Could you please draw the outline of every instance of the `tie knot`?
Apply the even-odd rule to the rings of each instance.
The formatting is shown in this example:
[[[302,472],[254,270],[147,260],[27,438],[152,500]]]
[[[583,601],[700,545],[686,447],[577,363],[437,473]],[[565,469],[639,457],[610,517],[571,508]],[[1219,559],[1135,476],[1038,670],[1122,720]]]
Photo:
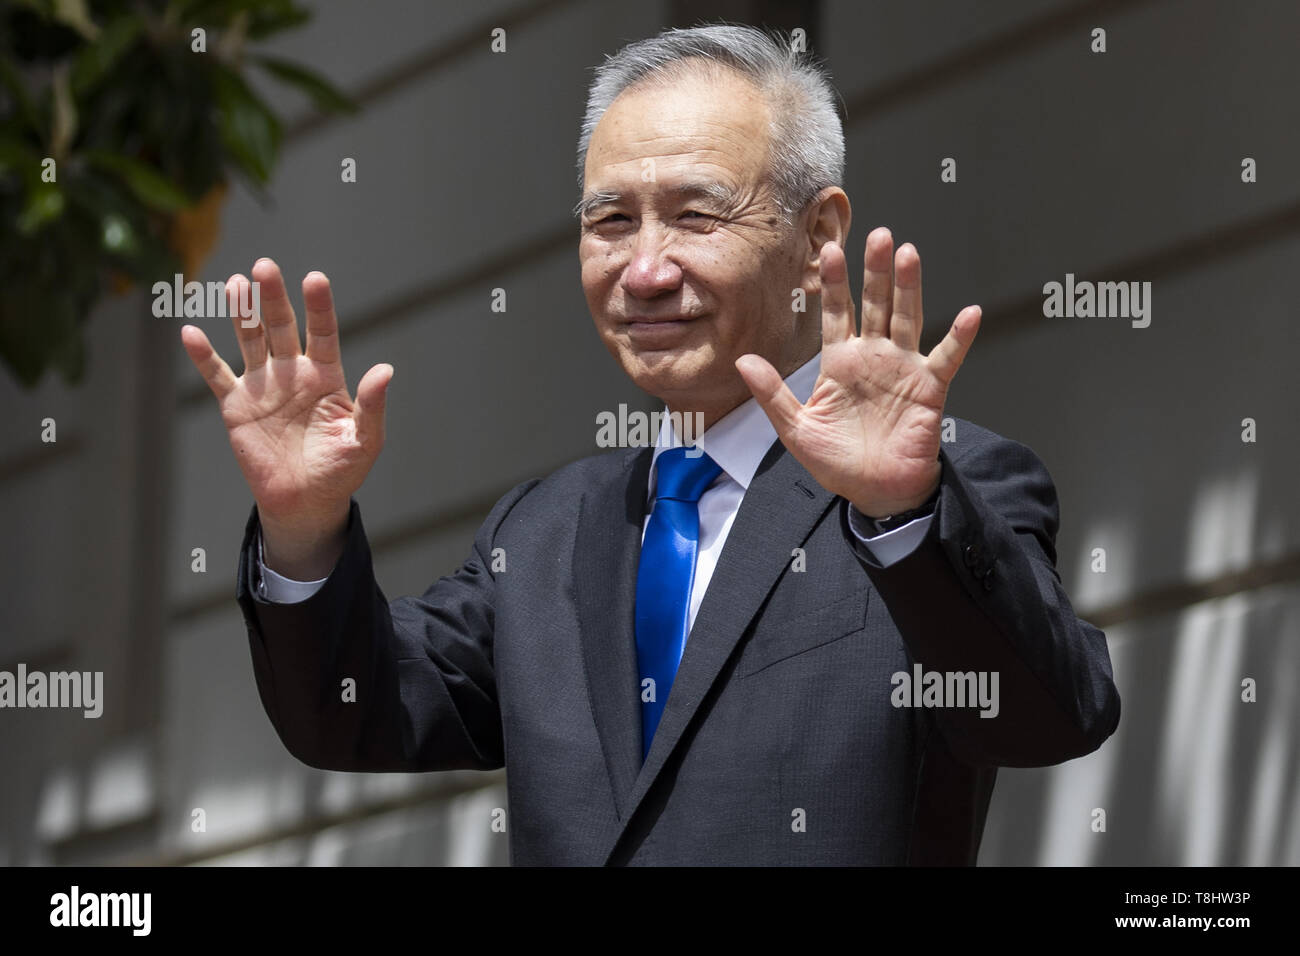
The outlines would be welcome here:
[[[699,448],[690,449],[679,447],[663,451],[656,460],[656,499],[670,499],[693,502],[697,502],[707,488],[722,471],[721,467]],[[688,456],[687,451],[694,453],[695,457]]]

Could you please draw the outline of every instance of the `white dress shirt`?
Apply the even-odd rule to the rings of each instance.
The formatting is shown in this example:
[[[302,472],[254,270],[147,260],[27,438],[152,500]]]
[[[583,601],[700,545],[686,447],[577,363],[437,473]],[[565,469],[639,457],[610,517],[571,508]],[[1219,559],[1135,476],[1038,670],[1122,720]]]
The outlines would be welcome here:
[[[696,444],[723,470],[699,499],[699,545],[691,596],[689,621],[692,626],[743,498],[763,458],[779,436],[756,400],[751,398],[715,423],[696,439]],[[888,533],[872,537],[864,519],[854,507],[849,508],[850,529],[868,548],[879,563],[887,567],[911,553],[924,537],[933,515],[924,516]],[[300,583],[278,574],[263,565],[260,533],[258,541],[261,597],[276,603],[296,603],[311,597],[327,579]],[[643,540],[656,485],[658,455],[665,449],[683,445],[668,414],[663,414],[652,460]],[[820,352],[784,380],[801,404],[809,399],[820,371]]]

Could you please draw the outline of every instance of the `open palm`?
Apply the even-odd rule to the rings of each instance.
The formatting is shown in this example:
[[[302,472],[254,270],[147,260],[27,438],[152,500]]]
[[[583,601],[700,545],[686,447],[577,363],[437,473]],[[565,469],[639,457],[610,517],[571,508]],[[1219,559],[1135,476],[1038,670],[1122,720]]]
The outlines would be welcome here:
[[[181,337],[188,354],[216,396],[232,449],[263,517],[304,526],[336,517],[364,480],[383,445],[385,392],[393,371],[390,365],[376,365],[360,381],[355,402],[348,392],[339,350],[338,327],[328,280],[322,273],[311,273],[302,281],[306,314],[306,352],[301,348],[296,319],[278,266],[267,258],[254,265],[253,275],[260,288],[260,321],[246,329],[236,303],[250,301],[242,286],[249,281],[239,274],[226,284],[231,314],[246,369],[237,379],[200,329],[186,325]]]
[[[943,410],[948,388],[978,331],[981,311],[977,305],[960,310],[945,338],[925,357],[919,352],[922,324],[920,259],[914,247],[905,243],[894,256],[890,231],[881,228],[871,232],[866,245],[861,334],[857,333],[843,250],[834,242],[827,242],[820,251],[822,351],[820,374],[808,402],[801,405],[769,362],[756,355],[743,356],[736,365],[788,450],[824,488],[847,499],[866,515],[880,517],[922,505],[938,485]]]

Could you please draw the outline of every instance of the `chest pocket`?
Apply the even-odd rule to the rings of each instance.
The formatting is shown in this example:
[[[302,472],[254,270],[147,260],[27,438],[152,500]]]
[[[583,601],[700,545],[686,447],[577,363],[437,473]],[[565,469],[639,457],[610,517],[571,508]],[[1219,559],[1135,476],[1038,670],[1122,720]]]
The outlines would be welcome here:
[[[769,622],[764,614],[737,665],[736,677],[743,679],[777,663],[824,646],[865,628],[868,588],[864,582],[849,593],[821,606],[782,616]]]

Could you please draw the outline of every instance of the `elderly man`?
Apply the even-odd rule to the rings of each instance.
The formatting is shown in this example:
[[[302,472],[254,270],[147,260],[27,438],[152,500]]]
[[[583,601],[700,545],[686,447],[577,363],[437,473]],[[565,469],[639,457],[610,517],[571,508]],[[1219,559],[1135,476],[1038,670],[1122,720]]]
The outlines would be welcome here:
[[[654,445],[587,458],[510,491],[488,515],[463,566],[418,597],[388,602],[377,584],[355,495],[381,448],[389,364],[369,369],[352,400],[346,388],[328,280],[317,272],[305,277],[306,354],[278,267],[260,259],[262,323],[235,323],[246,371],[237,379],[196,327],[182,330],[184,346],[218,398],[231,443],[254,497],[237,584],[262,703],[287,749],[313,767],[367,772],[507,767],[511,861],[524,864],[974,863],[997,767],[1046,765],[1092,752],[1114,730],[1120,713],[1104,635],[1075,616],[1054,567],[1057,504],[1049,474],[1028,448],[943,413],[947,390],[977,332],[980,309],[964,308],[931,354],[921,355],[921,279],[918,252],[879,228],[867,237],[861,331],[857,331],[843,251],[851,216],[842,184],[844,138],[824,71],[775,39],[743,26],[672,30],[627,47],[596,70],[579,148],[581,280],[599,335],[632,380],[680,416],[698,416],[705,432],[687,449],[668,415]]]

